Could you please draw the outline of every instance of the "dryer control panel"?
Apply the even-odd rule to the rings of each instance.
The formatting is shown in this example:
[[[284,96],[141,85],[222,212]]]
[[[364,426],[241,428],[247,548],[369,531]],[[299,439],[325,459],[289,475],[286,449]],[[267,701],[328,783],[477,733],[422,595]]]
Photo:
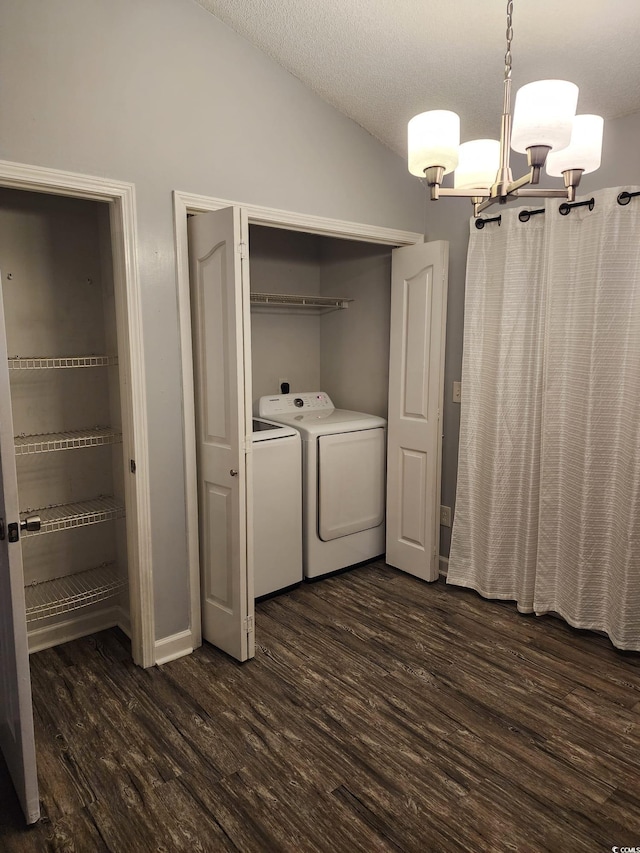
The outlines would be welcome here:
[[[271,415],[286,414],[292,414],[298,411],[331,411],[335,408],[329,396],[324,392],[299,392],[261,397],[259,401],[257,414],[261,417],[267,417]]]

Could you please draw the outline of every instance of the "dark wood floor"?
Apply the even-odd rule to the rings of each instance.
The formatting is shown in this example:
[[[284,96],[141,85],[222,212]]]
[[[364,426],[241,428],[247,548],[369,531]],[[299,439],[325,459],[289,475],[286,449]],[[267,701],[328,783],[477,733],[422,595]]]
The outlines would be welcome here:
[[[616,652],[605,638],[573,630],[558,619],[519,616],[513,605],[483,600],[470,591],[418,581],[377,563],[299,589],[257,605],[257,658],[241,666],[207,645],[188,657],[145,672],[131,664],[126,638],[115,629],[32,656],[32,674],[43,819],[25,831],[4,768],[0,769],[0,851],[157,852],[182,851],[330,851],[336,853],[387,851],[521,851],[610,851],[613,846],[640,846],[640,655]]]

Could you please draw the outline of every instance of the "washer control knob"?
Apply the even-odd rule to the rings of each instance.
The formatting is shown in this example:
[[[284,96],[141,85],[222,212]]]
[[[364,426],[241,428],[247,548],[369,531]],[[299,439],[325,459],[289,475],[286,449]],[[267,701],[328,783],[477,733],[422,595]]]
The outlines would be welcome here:
[[[298,397],[299,398],[294,398],[294,405],[299,408],[303,407],[304,403],[303,399]]]

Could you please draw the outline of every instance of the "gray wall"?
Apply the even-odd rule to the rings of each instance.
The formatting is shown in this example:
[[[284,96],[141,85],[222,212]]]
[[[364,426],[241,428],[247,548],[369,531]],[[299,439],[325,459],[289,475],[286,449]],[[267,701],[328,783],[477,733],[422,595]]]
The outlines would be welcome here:
[[[348,309],[319,314],[298,309],[251,307],[253,399],[278,392],[280,379],[289,379],[291,391],[322,389],[328,393],[336,406],[387,416],[391,266],[391,248],[367,243],[318,236],[260,226],[250,226],[250,271],[252,291],[333,296],[354,300]]]
[[[251,311],[252,366],[252,391],[254,400],[267,395],[279,393],[281,379],[290,381],[290,391],[306,391],[320,388],[320,315],[301,313],[300,309],[254,307]],[[249,254],[250,260],[250,286],[252,291],[304,295],[318,295],[320,291],[320,276],[319,253],[322,238],[314,235],[259,226],[250,226]]]
[[[157,637],[167,636],[187,628],[188,618],[181,382],[171,192],[175,189],[283,209],[408,230],[423,231],[424,197],[420,184],[407,173],[405,163],[353,123],[311,93],[302,84],[190,0],[4,0],[0,6],[0,156],[8,160],[130,181],[136,184],[149,426],[152,533]]]
[[[450,241],[450,256],[445,378],[442,504],[455,507],[460,406],[452,402],[452,383],[461,377],[464,307],[464,287],[471,206],[468,200],[451,198],[435,202],[427,201],[426,224],[426,240],[444,239]],[[640,112],[622,118],[606,121],[603,148],[603,163],[599,170],[583,177],[577,196],[585,196],[597,189],[612,186],[640,185]],[[440,554],[449,555],[450,529],[442,527]],[[517,155],[512,163],[515,178],[525,172],[526,162]],[[496,215],[493,210],[484,215]]]
[[[388,411],[389,351],[391,275],[391,250],[387,247],[336,239],[324,241],[322,250],[321,287],[322,295],[343,297],[355,300],[348,309],[331,312],[321,317],[321,386],[329,393],[336,407],[372,413],[386,418]]]

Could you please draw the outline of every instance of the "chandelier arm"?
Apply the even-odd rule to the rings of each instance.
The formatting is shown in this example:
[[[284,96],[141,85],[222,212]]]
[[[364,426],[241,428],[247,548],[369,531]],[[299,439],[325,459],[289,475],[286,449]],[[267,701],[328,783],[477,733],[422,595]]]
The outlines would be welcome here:
[[[511,181],[505,188],[505,195],[510,195],[524,187],[536,182],[533,178],[533,168],[531,171],[515,181]]]
[[[485,210],[501,200],[499,197],[491,197],[479,203],[474,203],[474,216],[476,217]]]
[[[439,197],[452,197],[475,198],[490,198],[490,191],[486,188],[459,189],[439,187],[438,193]]]
[[[570,194],[568,189],[554,189],[532,188],[523,188],[525,189],[520,189],[514,197],[525,198],[561,198],[570,199]]]
[[[504,204],[511,201],[521,198],[560,198],[572,200],[570,190],[564,189],[549,189],[524,187],[518,189],[504,196],[493,196],[479,203],[474,204],[474,217],[478,215],[496,203]]]

